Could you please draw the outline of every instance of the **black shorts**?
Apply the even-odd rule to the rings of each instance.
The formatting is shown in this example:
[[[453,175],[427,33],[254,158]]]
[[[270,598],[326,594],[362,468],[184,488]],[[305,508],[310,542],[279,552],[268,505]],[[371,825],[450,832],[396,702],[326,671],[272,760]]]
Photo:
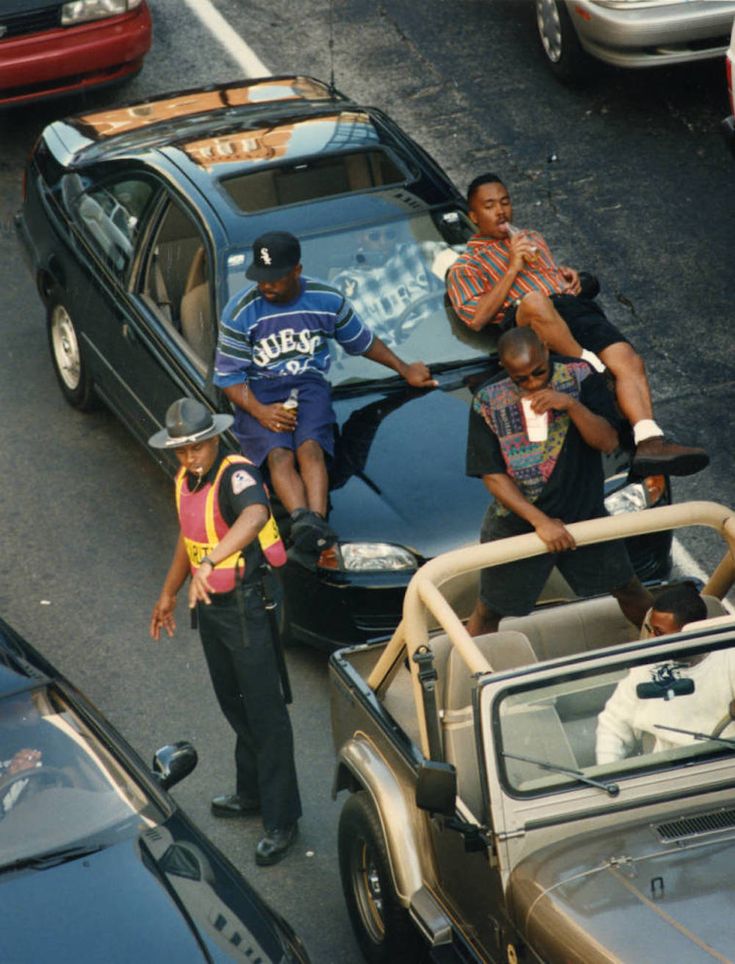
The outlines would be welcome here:
[[[623,541],[616,540],[558,553],[549,553],[485,569],[481,573],[480,599],[489,609],[502,616],[524,616],[533,610],[552,568],[556,565],[577,595],[584,597],[607,593],[626,585],[635,575]],[[479,540],[484,543],[534,530],[514,516],[497,517],[492,507],[486,513]]]
[[[598,355],[611,345],[617,343],[629,343],[622,333],[608,320],[600,307],[595,301],[571,295],[561,294],[553,294],[550,299],[557,311],[566,322],[572,334],[582,347]],[[504,332],[515,326],[515,318],[519,302],[511,305],[506,311],[500,326]]]

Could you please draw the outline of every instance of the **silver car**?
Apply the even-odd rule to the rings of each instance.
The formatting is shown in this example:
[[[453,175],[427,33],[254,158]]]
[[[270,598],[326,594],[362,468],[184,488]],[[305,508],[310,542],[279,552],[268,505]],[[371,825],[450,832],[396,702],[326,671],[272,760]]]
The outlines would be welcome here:
[[[562,80],[580,80],[588,73],[594,59],[619,67],[638,68],[675,64],[723,56],[727,48],[735,11],[734,0],[535,0],[539,36],[551,70]]]

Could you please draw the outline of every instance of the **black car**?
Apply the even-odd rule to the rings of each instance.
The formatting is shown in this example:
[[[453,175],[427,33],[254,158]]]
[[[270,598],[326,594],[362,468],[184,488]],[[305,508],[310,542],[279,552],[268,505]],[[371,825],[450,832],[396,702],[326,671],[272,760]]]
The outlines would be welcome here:
[[[304,272],[341,288],[380,337],[407,361],[425,360],[439,382],[438,390],[418,392],[367,359],[334,351],[330,376],[338,423],[335,455],[330,472],[330,522],[340,536],[339,545],[321,556],[316,572],[292,560],[283,571],[286,594],[286,624],[295,638],[330,646],[385,637],[399,621],[404,590],[415,568],[441,551],[476,540],[488,496],[481,483],[463,475],[467,417],[472,390],[495,369],[493,332],[472,333],[449,309],[445,293],[445,270],[473,232],[460,193],[432,158],[381,111],[357,105],[317,79],[289,75],[182,92],[55,122],[45,129],[27,166],[24,203],[16,224],[47,312],[51,353],[62,392],[71,404],[85,411],[101,398],[143,443],[162,424],[168,404],[186,393],[221,411],[230,405],[211,381],[218,320],[226,302],[244,288],[251,241],[266,230],[288,230],[301,238]],[[670,499],[665,478],[629,484],[626,455],[618,453],[608,472],[617,500],[611,511],[629,511]],[[633,547],[635,567],[643,577],[660,575],[668,565],[670,538],[663,533]],[[177,467],[172,453],[153,453],[170,473]]]
[[[291,929],[258,895],[230,863],[184,815],[166,790],[192,772],[198,758],[191,744],[182,742],[159,749],[150,770],[95,708],[32,647],[0,619],[0,905],[4,910],[0,935],[0,960],[7,962],[72,961],[126,961],[217,962],[221,961],[308,962],[306,951]]]

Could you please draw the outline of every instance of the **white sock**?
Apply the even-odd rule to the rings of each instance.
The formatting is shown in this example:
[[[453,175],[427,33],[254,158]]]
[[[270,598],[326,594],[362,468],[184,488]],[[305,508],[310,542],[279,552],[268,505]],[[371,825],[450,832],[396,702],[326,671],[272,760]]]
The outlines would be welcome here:
[[[633,425],[634,442],[636,446],[642,442],[650,438],[663,436],[664,432],[653,419],[642,419]]]
[[[586,349],[582,349],[581,358],[590,364],[597,372],[601,373],[605,371],[605,365],[596,354]]]

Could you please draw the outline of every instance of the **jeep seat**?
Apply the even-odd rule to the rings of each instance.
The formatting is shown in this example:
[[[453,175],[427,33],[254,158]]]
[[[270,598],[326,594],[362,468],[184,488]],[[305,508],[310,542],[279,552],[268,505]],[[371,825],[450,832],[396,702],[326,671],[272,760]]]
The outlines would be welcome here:
[[[457,648],[453,648],[449,655],[444,696],[443,728],[445,759],[456,767],[458,795],[478,820],[483,820],[483,805],[479,762],[471,700],[475,682]],[[476,637],[474,641],[495,672],[519,668],[537,661],[529,640],[524,634],[516,631],[508,630]]]

